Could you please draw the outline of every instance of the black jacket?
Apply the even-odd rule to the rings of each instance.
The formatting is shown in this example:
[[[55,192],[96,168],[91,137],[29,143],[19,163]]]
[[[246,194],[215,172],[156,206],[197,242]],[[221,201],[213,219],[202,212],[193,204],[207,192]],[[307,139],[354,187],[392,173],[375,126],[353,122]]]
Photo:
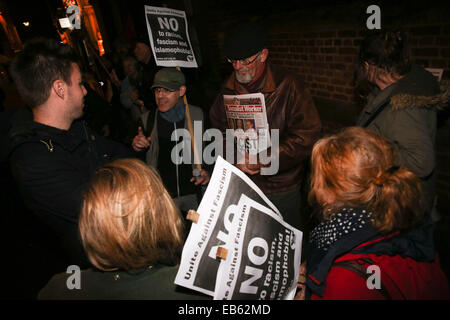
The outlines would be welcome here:
[[[78,236],[78,219],[82,204],[83,193],[88,182],[95,169],[115,159],[126,157],[130,155],[129,150],[120,144],[108,140],[89,129],[83,121],[75,121],[68,131],[58,129],[34,122],[25,122],[12,128],[9,135],[11,147],[10,156],[10,164],[12,173],[27,207],[33,212],[63,240],[63,244],[71,250],[82,252]]]

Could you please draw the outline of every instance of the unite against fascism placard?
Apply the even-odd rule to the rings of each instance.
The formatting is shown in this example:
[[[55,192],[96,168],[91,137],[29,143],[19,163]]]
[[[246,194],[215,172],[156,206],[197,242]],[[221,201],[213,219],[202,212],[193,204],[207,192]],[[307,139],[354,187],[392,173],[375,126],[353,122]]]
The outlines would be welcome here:
[[[292,299],[295,293],[298,272],[300,266],[302,233],[284,222],[278,210],[253,182],[242,172],[219,156],[207,189],[198,209],[199,217],[197,223],[193,223],[184,247],[180,267],[175,280],[176,284],[204,293],[218,299]],[[229,255],[223,260],[217,259],[216,255],[219,247],[227,249]]]

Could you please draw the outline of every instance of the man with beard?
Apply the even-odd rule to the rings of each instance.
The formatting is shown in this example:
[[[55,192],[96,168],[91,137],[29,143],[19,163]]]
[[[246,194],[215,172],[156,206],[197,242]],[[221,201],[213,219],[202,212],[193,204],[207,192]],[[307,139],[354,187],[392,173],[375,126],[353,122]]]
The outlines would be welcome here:
[[[18,90],[26,104],[30,107],[33,115],[33,121],[20,123],[12,128],[9,135],[11,144],[10,159],[12,173],[27,206],[61,239],[63,247],[67,250],[69,262],[81,266],[87,263],[79,238],[78,227],[78,218],[81,210],[83,193],[90,177],[97,168],[112,160],[130,155],[129,150],[122,145],[107,140],[90,129],[83,121],[77,120],[83,115],[84,99],[86,92],[79,66],[69,46],[47,39],[35,39],[28,43],[22,52],[16,55],[11,66],[11,73]]]
[[[224,83],[210,111],[211,126],[224,132],[228,127],[224,104],[223,95],[238,95],[254,93],[262,93],[264,96],[269,129],[279,129],[279,150],[269,149],[269,155],[273,150],[272,158],[279,157],[279,171],[273,175],[261,175],[262,164],[251,161],[241,164],[237,162],[237,167],[247,174],[268,197],[280,211],[285,221],[297,228],[302,229],[300,211],[301,206],[300,195],[300,188],[304,173],[306,161],[310,155],[313,144],[319,137],[321,130],[321,122],[317,111],[309,92],[301,81],[293,74],[277,66],[270,64],[268,60],[269,52],[265,33],[259,26],[248,23],[236,27],[226,35],[223,46],[228,62],[232,64],[234,71],[230,77]],[[249,155],[245,153],[245,159],[249,159]]]

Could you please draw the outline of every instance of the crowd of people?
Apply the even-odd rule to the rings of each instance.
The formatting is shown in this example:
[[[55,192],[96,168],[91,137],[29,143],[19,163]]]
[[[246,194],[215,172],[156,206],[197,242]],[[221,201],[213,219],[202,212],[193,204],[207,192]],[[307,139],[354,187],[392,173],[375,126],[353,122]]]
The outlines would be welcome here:
[[[296,298],[303,299],[450,299],[448,283],[434,248],[432,215],[435,183],[435,147],[437,110],[448,102],[450,88],[441,88],[433,76],[409,60],[403,34],[391,31],[376,32],[361,42],[357,82],[370,84],[373,88],[355,126],[330,136],[323,135],[322,123],[309,90],[295,74],[270,62],[267,35],[261,27],[247,23],[228,31],[222,48],[234,71],[223,83],[211,107],[189,105],[185,99],[187,91],[186,77],[179,68],[156,68],[147,38],[138,39],[133,54],[124,51],[120,60],[120,71],[111,68],[102,90],[97,90],[92,81],[87,83],[89,75],[69,47],[51,39],[37,39],[29,42],[12,62],[11,73],[18,90],[31,111],[33,118],[15,124],[9,133],[11,171],[27,207],[58,236],[68,255],[68,265],[78,265],[83,269],[81,290],[68,290],[66,283],[68,273],[55,275],[39,294],[39,299],[204,299],[208,297],[173,285],[187,229],[184,213],[197,208],[202,196],[202,187],[210,181],[211,167],[173,162],[172,153],[180,141],[172,139],[177,129],[189,129],[195,121],[205,122],[204,110],[208,108],[211,128],[219,129],[225,137],[227,129],[243,128],[243,120],[230,121],[226,116],[223,95],[260,93],[264,95],[268,127],[279,130],[279,148],[268,151],[278,156],[279,170],[274,175],[263,175],[260,170],[267,165],[244,156],[245,161],[233,163],[252,179],[279,211],[286,222],[308,235]],[[382,274],[382,289],[370,290],[366,284],[365,271],[369,265],[378,265]],[[114,116],[99,116],[97,105],[104,102],[121,110]],[[307,205],[314,208],[316,222],[310,231]],[[301,187],[309,185],[308,199],[302,199]],[[188,145],[192,159],[196,154],[195,145]],[[255,124],[248,120],[245,129],[253,128]]]

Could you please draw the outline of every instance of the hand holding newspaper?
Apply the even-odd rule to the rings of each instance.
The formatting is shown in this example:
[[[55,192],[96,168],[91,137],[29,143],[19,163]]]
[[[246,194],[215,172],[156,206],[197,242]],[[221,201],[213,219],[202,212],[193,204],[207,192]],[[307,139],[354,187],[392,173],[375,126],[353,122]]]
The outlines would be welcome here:
[[[212,296],[216,299],[294,299],[301,256],[302,232],[284,222],[278,210],[249,178],[243,173],[219,156],[207,190],[198,209],[199,218],[197,223],[192,223],[191,229],[183,250],[181,265],[174,283]],[[227,251],[226,259],[217,259],[217,251],[219,247]]]

